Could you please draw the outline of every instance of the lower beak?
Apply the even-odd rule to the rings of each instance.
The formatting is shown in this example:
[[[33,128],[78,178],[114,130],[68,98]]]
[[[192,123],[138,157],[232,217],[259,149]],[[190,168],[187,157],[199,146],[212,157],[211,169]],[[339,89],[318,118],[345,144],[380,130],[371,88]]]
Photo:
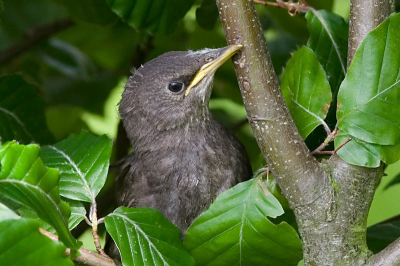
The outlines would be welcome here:
[[[220,66],[230,58],[239,50],[242,48],[242,44],[235,44],[219,49],[218,51],[219,53],[216,59],[202,66],[194,78],[185,92],[185,96],[188,96],[192,88],[198,84],[203,78],[214,73]]]

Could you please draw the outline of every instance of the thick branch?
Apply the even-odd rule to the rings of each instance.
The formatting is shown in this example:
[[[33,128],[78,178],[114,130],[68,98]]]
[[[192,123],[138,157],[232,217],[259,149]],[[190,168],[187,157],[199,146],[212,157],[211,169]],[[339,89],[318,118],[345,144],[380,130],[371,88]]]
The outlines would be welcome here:
[[[102,255],[85,249],[80,247],[79,251],[81,255],[74,259],[75,262],[86,265],[91,266],[116,266],[117,264],[112,260],[108,257]],[[45,235],[51,239],[55,241],[58,241],[58,236],[55,235],[45,230],[40,228],[40,232]],[[66,255],[69,256],[70,254],[70,250],[66,248]]]
[[[67,28],[71,27],[75,23],[70,19],[64,19],[62,20],[58,20],[51,23],[42,25],[36,26],[28,30],[25,34],[23,39],[18,43],[8,48],[3,51],[0,51],[0,65],[4,64],[15,57],[30,49],[37,44],[43,40],[47,39],[52,35],[58,32]]]
[[[361,43],[366,34],[376,27],[392,13],[394,9],[395,0],[351,0],[350,16],[349,27],[349,41],[348,52],[347,65],[349,66],[358,47]]]
[[[392,243],[387,247],[383,250],[375,255],[370,259],[366,265],[367,266],[399,266],[400,264],[400,238],[397,239],[397,240]]]
[[[310,153],[299,133],[290,115],[281,93],[277,77],[273,68],[262,29],[252,0],[216,0],[228,44],[242,43],[244,48],[234,58],[234,64],[244,102],[252,129],[263,154],[269,166],[284,194],[287,198],[292,208],[302,205],[306,205],[314,201],[323,194],[325,194],[328,187],[327,181],[318,163]]]

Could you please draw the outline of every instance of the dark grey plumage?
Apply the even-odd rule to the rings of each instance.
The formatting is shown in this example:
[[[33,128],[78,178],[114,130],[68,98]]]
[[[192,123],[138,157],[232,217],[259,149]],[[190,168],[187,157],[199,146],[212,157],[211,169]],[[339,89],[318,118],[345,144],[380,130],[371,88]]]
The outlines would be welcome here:
[[[126,84],[120,104],[120,115],[134,150],[125,161],[122,167],[127,171],[119,177],[117,192],[119,205],[130,207],[151,207],[159,210],[184,233],[196,217],[208,207],[218,194],[240,182],[251,178],[251,168],[245,149],[235,136],[211,116],[208,105],[211,92],[214,72],[207,74],[185,97],[185,92],[202,66],[216,59],[225,53],[226,48],[211,50],[170,52],[150,61],[135,71]],[[181,82],[185,85],[182,92],[171,92],[168,85],[172,82]]]

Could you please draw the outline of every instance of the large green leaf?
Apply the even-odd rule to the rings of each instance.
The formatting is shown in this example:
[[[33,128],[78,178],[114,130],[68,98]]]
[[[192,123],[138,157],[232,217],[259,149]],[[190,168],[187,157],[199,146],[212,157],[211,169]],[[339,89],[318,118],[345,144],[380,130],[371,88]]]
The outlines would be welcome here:
[[[32,84],[26,82],[21,75],[14,74],[16,75],[5,75],[0,77],[0,142],[15,140],[19,141],[21,143],[28,144],[32,142],[36,142],[42,144],[47,144],[53,142],[53,136],[47,128],[44,113],[44,109],[45,103],[43,99],[36,94],[37,88]]]
[[[5,265],[9,266],[16,265],[45,266],[45,265],[52,266],[52,265],[69,266],[73,265],[72,261],[67,258],[65,254],[66,247],[60,241],[53,241],[39,232],[39,224],[37,221],[29,219],[22,219],[8,208],[1,204],[0,205],[0,265]]]
[[[157,31],[165,33],[171,32],[178,21],[183,18],[183,17],[193,4],[195,0],[148,0],[144,1],[116,0],[107,0],[108,3],[113,11],[124,21],[134,28],[141,29],[147,29],[153,32]]]
[[[42,147],[40,152],[40,156],[46,166],[56,168],[61,172],[60,183],[60,194],[68,199],[89,202],[94,202],[96,197],[106,180],[111,152],[111,140],[105,135],[97,137],[85,131],[83,131],[77,135],[72,135],[66,139],[54,145]]]
[[[282,93],[287,104],[292,117],[301,135],[304,139],[319,125],[323,123],[329,108],[330,103],[332,98],[329,84],[327,80],[323,69],[313,52],[310,48],[304,46],[295,52],[289,61],[282,75],[281,84]]]
[[[117,18],[110,9],[105,0],[54,0],[65,7],[68,11],[71,17],[78,20],[90,23],[94,23],[99,25],[104,26],[113,22],[116,22]]]
[[[346,74],[348,33],[348,26],[342,17],[324,10],[315,11],[309,11],[306,15],[310,36],[307,45],[313,50],[316,55],[318,60],[321,64],[326,72],[327,77],[332,89],[333,98],[336,98],[339,87]]]
[[[68,230],[67,219],[70,213],[70,209],[67,203],[61,201],[58,189],[59,173],[56,169],[45,167],[39,156],[40,147],[36,145],[19,145],[15,142],[10,142],[0,147],[0,161],[1,165],[0,172],[0,201],[10,207],[16,209],[22,206],[33,210],[42,219],[53,227],[57,232],[61,241],[73,251],[78,249],[79,245]]]
[[[112,213],[105,217],[105,224],[108,232],[116,243],[121,254],[122,263],[126,266],[133,265],[179,265],[186,266],[195,265],[194,259],[190,255],[185,249],[181,241],[180,233],[179,229],[166,219],[158,210],[147,208],[131,208],[119,207]]]
[[[283,214],[283,209],[274,196],[265,194],[259,185],[260,179],[255,177],[254,179],[241,183],[221,194],[205,212],[199,216],[187,231],[184,244],[196,260],[197,265],[250,265],[254,266],[261,265],[296,265],[302,257],[301,243],[296,231],[285,222],[276,225],[269,221],[267,217],[276,217]]]
[[[400,144],[394,145],[382,145],[370,143],[361,140],[351,135],[343,130],[340,130],[335,139],[335,146],[340,145],[337,143],[342,143],[351,138],[352,140],[346,144],[337,152],[340,157],[346,160],[346,162],[356,165],[364,166],[369,167],[378,167],[382,161],[388,164],[394,163],[400,159]]]
[[[335,140],[335,147],[337,147],[350,137],[354,139],[337,152],[340,157],[350,163],[363,166],[374,167],[378,166],[381,160],[387,163],[392,163],[400,159],[400,122],[398,118],[400,114],[400,50],[396,47],[400,41],[400,14],[394,14],[366,36],[358,49],[350,66],[347,75],[340,88],[338,99],[338,110],[337,114],[339,131],[339,135]]]
[[[394,14],[366,36],[358,49],[350,66],[347,75],[340,88],[338,99],[338,110],[337,115],[339,128],[347,132],[353,136],[366,142],[384,145],[394,145],[400,143],[400,52],[398,45],[400,42],[400,14]]]

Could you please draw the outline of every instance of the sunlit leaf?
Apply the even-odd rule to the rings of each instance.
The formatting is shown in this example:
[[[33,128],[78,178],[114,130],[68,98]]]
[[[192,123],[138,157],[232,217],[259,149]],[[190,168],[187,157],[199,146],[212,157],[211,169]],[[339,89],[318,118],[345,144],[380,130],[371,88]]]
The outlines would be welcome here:
[[[154,0],[138,1],[116,0],[107,0],[108,3],[113,11],[124,21],[134,28],[141,29],[147,29],[153,32],[157,31],[164,32],[171,32],[177,22],[183,17],[193,4],[195,0]]]
[[[67,219],[70,213],[70,209],[67,203],[61,201],[58,189],[59,173],[56,169],[45,167],[38,155],[40,147],[36,145],[19,145],[14,142],[9,142],[0,147],[0,202],[11,208],[16,209],[23,206],[32,210],[42,219],[53,227],[57,232],[61,241],[73,250],[77,250],[80,246],[68,230]]]
[[[302,257],[301,243],[296,231],[285,222],[275,225],[266,217],[276,217],[283,214],[283,209],[275,197],[262,189],[257,182],[261,182],[258,178],[241,183],[221,194],[207,210],[199,216],[187,231],[184,244],[196,260],[196,265],[250,265],[254,266],[261,265],[296,265]]]
[[[134,265],[179,265],[186,266],[195,265],[194,260],[185,249],[182,243],[179,229],[166,219],[158,210],[147,208],[130,208],[120,207],[112,213],[105,217],[105,222],[106,228],[117,245],[121,255],[123,265],[127,266]]]
[[[349,68],[347,76],[341,85],[338,97],[338,110],[337,115],[339,128],[358,138],[367,142],[385,145],[392,145],[400,143],[400,120],[398,119],[400,115],[400,51],[397,46],[400,42],[400,14],[394,14],[366,36],[357,51]]]
[[[44,108],[45,104],[44,99],[37,94],[37,89],[35,85],[26,82],[21,75],[14,74],[16,75],[8,75],[0,76],[0,141],[4,142],[12,140],[16,140],[21,143],[28,144],[34,142],[42,144],[47,144],[53,142],[53,136],[47,128],[44,113]]]
[[[356,165],[364,166],[369,167],[378,167],[382,161],[388,164],[394,163],[400,159],[400,144],[394,145],[382,145],[370,143],[361,140],[349,134],[343,130],[340,130],[335,139],[335,143],[342,143],[350,138],[353,139],[337,151],[337,152],[340,157],[346,160],[346,162]]]
[[[288,106],[289,110],[301,136],[305,138],[319,125],[323,123],[323,121],[327,114],[332,97],[329,84],[326,78],[324,70],[316,58],[313,51],[309,48],[305,46],[294,53],[292,57],[289,61],[282,75],[281,84],[282,93]]]
[[[366,36],[356,53],[348,71],[347,75],[340,88],[338,99],[338,109],[337,116],[340,136],[335,139],[335,148],[350,137],[354,139],[338,151],[338,155],[348,162],[363,166],[376,167],[381,160],[387,163],[393,163],[399,159],[400,133],[400,90],[400,50],[396,47],[400,41],[400,14],[394,14]]]
[[[54,145],[42,147],[40,152],[40,156],[46,166],[57,168],[60,172],[60,193],[63,197],[74,200],[89,202],[93,202],[106,180],[111,152],[111,140],[106,136],[97,137],[85,131],[83,131],[77,135],[72,135],[66,139]]]
[[[73,265],[72,261],[67,258],[65,254],[66,247],[61,242],[53,241],[39,232],[39,224],[37,221],[29,219],[22,219],[8,208],[1,204],[0,205],[0,265],[19,265],[42,266],[53,266],[51,265],[69,266]]]

